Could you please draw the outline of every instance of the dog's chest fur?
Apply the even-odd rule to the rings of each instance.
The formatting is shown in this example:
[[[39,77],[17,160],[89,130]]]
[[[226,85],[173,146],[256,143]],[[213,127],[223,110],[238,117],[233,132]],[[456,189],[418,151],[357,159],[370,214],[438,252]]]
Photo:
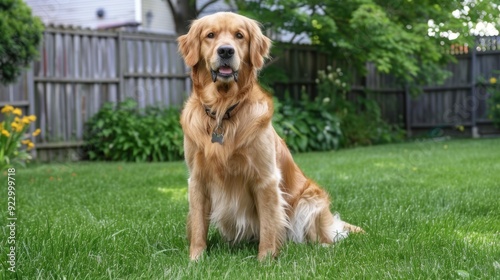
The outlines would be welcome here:
[[[226,120],[225,144],[209,143],[206,138],[203,149],[199,151],[197,158],[204,167],[202,177],[206,183],[207,193],[209,197],[211,207],[210,218],[211,222],[216,225],[227,240],[234,242],[259,238],[259,220],[254,193],[263,183],[261,178],[274,178],[279,181],[281,176],[276,164],[275,144],[272,140],[274,131],[270,123],[260,127],[251,127],[243,126],[237,119],[232,123]],[[263,108],[257,108],[252,111],[258,110],[262,114]],[[249,131],[253,131],[253,134],[244,134]],[[254,124],[258,124],[258,118],[256,118]],[[285,206],[284,199],[280,204]],[[276,191],[280,192],[278,186]]]
[[[235,151],[230,151],[216,143],[210,145],[219,145],[211,148],[218,150],[214,153],[204,153],[203,157],[205,169],[203,173],[208,191],[211,208],[210,219],[212,223],[216,225],[227,240],[234,242],[238,242],[242,240],[258,239],[259,229],[259,222],[254,193],[255,189],[259,184],[260,173],[265,171],[259,169],[260,164],[258,159],[249,155]]]

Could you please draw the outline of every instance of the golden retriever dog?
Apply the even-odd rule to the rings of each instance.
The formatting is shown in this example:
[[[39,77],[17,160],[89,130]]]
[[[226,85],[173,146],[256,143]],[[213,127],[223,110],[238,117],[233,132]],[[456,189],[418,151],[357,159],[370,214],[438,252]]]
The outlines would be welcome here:
[[[191,260],[198,260],[207,246],[207,235],[210,222],[214,224],[227,241],[258,240],[258,259],[262,260],[269,256],[276,256],[284,241],[305,242],[309,241],[330,244],[346,236],[350,232],[362,232],[361,228],[344,222],[330,211],[329,195],[315,183],[306,177],[293,160],[285,143],[275,131],[272,125],[273,106],[272,99],[258,84],[257,75],[269,53],[271,40],[263,35],[257,22],[235,13],[221,12],[194,21],[188,33],[178,38],[179,50],[187,65],[191,67],[192,93],[183,110],[181,120],[184,136],[185,159],[189,170],[188,188],[189,208],[187,228]]]

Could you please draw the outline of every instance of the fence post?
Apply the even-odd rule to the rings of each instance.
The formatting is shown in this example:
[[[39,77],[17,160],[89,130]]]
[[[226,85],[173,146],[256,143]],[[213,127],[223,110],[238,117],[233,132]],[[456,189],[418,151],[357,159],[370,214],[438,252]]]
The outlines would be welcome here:
[[[123,42],[122,31],[118,31],[117,44],[117,52],[116,50],[117,56],[117,65],[116,63],[118,78],[119,78],[118,93],[118,102],[122,102],[124,99],[124,75],[123,71],[124,71],[122,56],[123,56],[123,52],[122,48]]]
[[[471,112],[471,128],[472,138],[478,138],[480,137],[477,125],[477,102],[478,102],[476,94],[477,81],[477,51],[476,49],[477,45],[477,41],[475,38],[471,54],[471,89],[470,93],[472,102],[469,102],[470,109],[468,108]]]
[[[406,81],[404,88],[404,103],[405,122],[407,137],[411,137],[412,132],[411,125],[411,111],[410,113],[411,107],[411,99],[409,87],[408,83]]]
[[[28,115],[35,115],[36,113],[35,95],[34,88],[35,87],[34,83],[34,62],[31,62],[30,65],[29,69],[27,69],[26,74],[26,85],[27,89],[28,107]],[[35,148],[31,150],[31,153],[32,159],[36,159],[37,155],[36,141],[36,137],[32,136],[32,134],[34,131],[34,125],[31,125],[29,129],[31,140],[35,145]]]

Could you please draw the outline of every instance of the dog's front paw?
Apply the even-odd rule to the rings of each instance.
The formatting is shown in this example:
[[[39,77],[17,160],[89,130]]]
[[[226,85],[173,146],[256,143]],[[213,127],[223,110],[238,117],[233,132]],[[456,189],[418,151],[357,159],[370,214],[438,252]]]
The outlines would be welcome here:
[[[198,261],[203,254],[205,247],[199,246],[197,247],[191,247],[190,250],[190,260],[193,261]]]
[[[258,257],[257,257],[260,262],[264,262],[265,261],[274,259],[277,255],[278,254],[274,251],[268,250],[270,251],[259,252]]]
[[[261,240],[259,245],[259,249],[258,256],[257,255],[258,260],[262,262],[262,261],[271,260],[275,258],[276,258],[279,253],[279,249],[277,247],[274,243],[270,243],[264,242]]]

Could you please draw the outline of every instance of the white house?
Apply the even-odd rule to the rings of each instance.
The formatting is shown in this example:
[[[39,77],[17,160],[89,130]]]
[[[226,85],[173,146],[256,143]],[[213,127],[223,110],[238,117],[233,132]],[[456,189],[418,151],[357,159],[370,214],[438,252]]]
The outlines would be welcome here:
[[[175,34],[175,25],[172,13],[166,0],[87,0],[83,1],[73,0],[24,0],[32,9],[33,13],[41,18],[45,24],[49,24],[80,27],[94,29],[100,29],[121,27],[125,27],[152,32],[157,32],[169,34]],[[226,4],[224,0],[220,0],[212,3],[202,12],[200,16],[220,11],[235,11],[234,6]],[[198,0],[197,6],[202,7],[211,0]]]
[[[34,14],[40,17],[45,24],[72,26],[95,29],[122,27],[129,27],[141,30],[171,34],[175,34],[175,27],[171,11],[165,0],[88,0],[84,1],[66,0],[24,0],[31,7]]]

